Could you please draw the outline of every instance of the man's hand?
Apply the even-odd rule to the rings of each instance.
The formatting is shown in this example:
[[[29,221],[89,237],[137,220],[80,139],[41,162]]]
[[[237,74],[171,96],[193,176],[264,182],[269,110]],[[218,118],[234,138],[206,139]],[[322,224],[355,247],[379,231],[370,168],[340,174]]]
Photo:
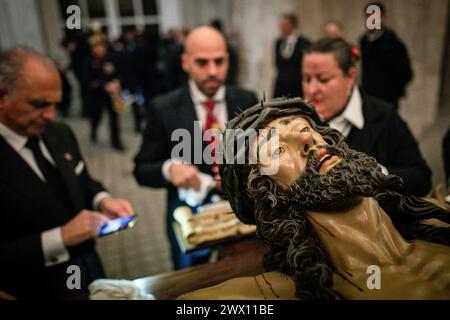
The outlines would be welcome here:
[[[198,175],[199,171],[197,167],[193,165],[189,164],[174,163],[170,165],[169,172],[171,181],[174,186],[184,188],[192,188],[197,191],[201,190],[200,189],[201,183]]]
[[[121,90],[120,82],[117,80],[112,80],[104,85],[104,88],[107,93],[112,94],[119,94]]]
[[[86,210],[82,210],[71,220],[66,224],[62,226],[61,231],[62,238],[63,242],[66,247],[75,246],[87,240],[97,237],[100,229],[104,224],[110,220],[107,216],[98,212],[90,211]]]
[[[118,199],[110,197],[105,197],[107,198],[102,199],[99,205],[101,212],[111,219],[133,215],[134,214],[134,210],[130,203],[126,200],[122,199]]]
[[[219,169],[218,165],[213,165],[212,170],[214,175],[213,177],[215,184],[215,186],[217,190],[221,190],[221,177],[219,173]]]

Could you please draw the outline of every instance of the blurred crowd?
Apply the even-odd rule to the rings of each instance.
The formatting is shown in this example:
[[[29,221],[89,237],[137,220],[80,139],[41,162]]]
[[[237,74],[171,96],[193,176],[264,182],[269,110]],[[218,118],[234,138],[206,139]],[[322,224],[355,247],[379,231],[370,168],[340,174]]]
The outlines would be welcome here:
[[[108,38],[106,29],[95,27],[82,30],[65,30],[66,34],[60,44],[70,59],[69,65],[65,68],[60,68],[60,74],[63,81],[63,98],[58,107],[60,114],[64,117],[71,115],[72,97],[73,89],[67,73],[72,70],[78,84],[81,101],[81,115],[89,120],[91,124],[91,140],[94,144],[97,140],[97,130],[103,111],[106,110],[110,118],[111,146],[120,151],[126,147],[121,139],[119,115],[121,111],[127,110],[133,112],[134,129],[137,134],[143,130],[146,111],[146,106],[151,99],[186,84],[188,76],[181,66],[181,58],[184,48],[184,41],[189,32],[189,28],[171,29],[161,36],[157,33],[150,32],[133,27],[125,29],[120,37],[112,41]],[[227,83],[236,84],[238,73],[238,58],[235,46],[236,34],[232,33],[230,37],[226,36],[230,63],[227,79]],[[210,22],[211,26],[223,33],[222,21],[215,19]],[[105,84],[109,84],[107,90]]]

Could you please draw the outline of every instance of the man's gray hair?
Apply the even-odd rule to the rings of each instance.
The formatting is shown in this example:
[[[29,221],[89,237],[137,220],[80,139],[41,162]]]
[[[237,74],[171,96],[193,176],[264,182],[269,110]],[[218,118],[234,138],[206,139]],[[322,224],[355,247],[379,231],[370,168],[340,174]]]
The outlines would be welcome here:
[[[57,69],[54,63],[50,58],[34,49],[28,47],[22,46],[17,47],[0,52],[0,88],[3,87],[9,92],[13,92],[15,90],[17,82],[20,79],[23,67],[23,66],[28,59],[33,58],[40,60],[42,63],[52,69],[56,70]]]

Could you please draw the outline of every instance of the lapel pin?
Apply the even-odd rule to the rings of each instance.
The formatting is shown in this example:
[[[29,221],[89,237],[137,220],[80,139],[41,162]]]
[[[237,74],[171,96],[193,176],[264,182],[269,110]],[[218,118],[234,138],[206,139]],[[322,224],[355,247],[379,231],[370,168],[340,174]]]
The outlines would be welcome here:
[[[70,153],[64,153],[64,159],[68,161],[72,160],[73,157],[72,156]]]

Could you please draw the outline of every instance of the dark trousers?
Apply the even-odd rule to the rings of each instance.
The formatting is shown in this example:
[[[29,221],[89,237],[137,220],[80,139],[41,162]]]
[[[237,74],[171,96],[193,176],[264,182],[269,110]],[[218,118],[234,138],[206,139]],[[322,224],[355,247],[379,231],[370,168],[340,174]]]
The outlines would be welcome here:
[[[91,129],[91,139],[94,143],[97,139],[97,132],[98,126],[101,120],[104,109],[106,109],[109,116],[110,137],[112,146],[121,146],[120,131],[118,113],[114,110],[111,98],[106,92],[102,91],[95,90],[91,91],[90,98],[90,107]]]
[[[89,115],[89,88],[87,84],[88,82],[85,78],[82,68],[77,68],[73,70],[78,83],[81,97],[81,105],[82,109],[81,114],[82,117],[88,117]]]
[[[275,83],[273,96],[274,98],[285,97],[303,97],[303,94],[301,84],[301,77],[296,77],[289,75],[279,73]]]
[[[141,132],[142,130],[143,113],[144,113],[142,106],[136,103],[134,103],[133,102],[132,107],[134,122],[134,126],[135,132]]]

